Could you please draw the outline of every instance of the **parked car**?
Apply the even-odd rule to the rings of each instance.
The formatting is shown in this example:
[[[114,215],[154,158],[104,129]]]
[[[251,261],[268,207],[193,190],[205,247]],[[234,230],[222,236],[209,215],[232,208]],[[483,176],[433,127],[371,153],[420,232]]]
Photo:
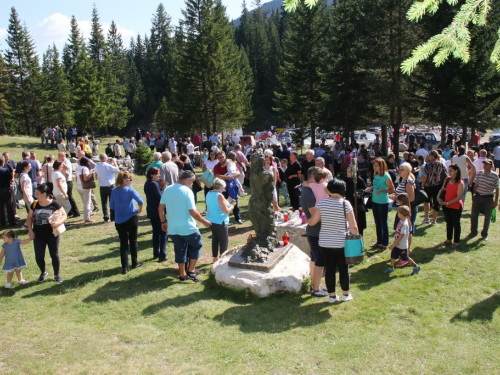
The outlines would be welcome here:
[[[355,132],[354,135],[354,139],[358,144],[359,145],[363,144],[367,147],[372,143],[374,142],[376,138],[375,134],[362,132]]]
[[[493,142],[494,139],[500,137],[500,129],[494,129],[490,135],[489,138],[489,142]]]
[[[256,144],[254,136],[250,135],[241,135],[240,138],[240,143],[242,146],[246,146],[249,145],[253,147]]]

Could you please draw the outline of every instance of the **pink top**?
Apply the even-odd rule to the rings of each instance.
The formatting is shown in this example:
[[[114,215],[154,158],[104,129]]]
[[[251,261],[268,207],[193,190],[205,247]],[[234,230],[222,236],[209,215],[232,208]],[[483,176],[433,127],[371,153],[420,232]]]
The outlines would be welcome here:
[[[309,185],[310,189],[312,190],[314,195],[316,199],[316,204],[318,204],[321,200],[326,198],[329,196],[325,190],[326,190],[327,183],[326,182],[320,183],[315,183],[310,182]]]

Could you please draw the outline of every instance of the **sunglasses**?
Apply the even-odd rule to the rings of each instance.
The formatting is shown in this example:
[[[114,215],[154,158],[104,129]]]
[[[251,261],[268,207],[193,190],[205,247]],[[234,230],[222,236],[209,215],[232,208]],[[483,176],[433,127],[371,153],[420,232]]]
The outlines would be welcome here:
[[[134,181],[131,179],[123,179],[130,182]]]

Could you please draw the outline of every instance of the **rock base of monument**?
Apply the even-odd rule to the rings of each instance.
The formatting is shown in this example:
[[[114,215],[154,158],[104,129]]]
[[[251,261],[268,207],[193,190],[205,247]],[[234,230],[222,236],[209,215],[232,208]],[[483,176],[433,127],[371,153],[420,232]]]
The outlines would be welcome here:
[[[275,248],[274,251],[269,254],[269,258],[267,262],[263,263],[247,261],[246,257],[243,254],[245,245],[236,248],[233,250],[238,250],[231,257],[229,261],[229,266],[238,268],[249,269],[260,271],[269,272],[285,257],[288,252],[294,245],[290,244],[289,245],[282,247]]]
[[[243,246],[236,247],[225,252],[216,263],[212,266],[212,271],[218,284],[225,287],[236,290],[247,290],[259,297],[266,297],[272,294],[284,293],[289,292],[296,293],[300,292],[305,278],[309,275],[309,265],[310,259],[307,255],[294,245],[290,244],[286,252],[276,263],[272,269],[267,272],[254,269],[234,267],[230,266],[230,261],[234,255],[240,251]]]

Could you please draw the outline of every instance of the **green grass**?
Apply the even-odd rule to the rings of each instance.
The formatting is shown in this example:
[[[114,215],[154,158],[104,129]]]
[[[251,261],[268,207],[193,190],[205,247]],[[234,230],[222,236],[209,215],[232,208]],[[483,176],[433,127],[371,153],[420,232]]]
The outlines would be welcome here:
[[[203,271],[201,284],[178,282],[176,264],[161,265],[151,261],[151,228],[144,214],[140,219],[139,242],[139,259],[145,266],[121,276],[117,234],[113,224],[104,224],[99,211],[95,225],[83,225],[83,220],[69,219],[68,231],[62,235],[60,248],[62,284],[53,283],[51,276],[44,284],[34,283],[39,274],[31,244],[22,247],[28,263],[23,275],[31,283],[23,288],[16,283],[11,290],[0,289],[0,331],[2,339],[0,354],[0,374],[34,374],[73,373],[106,374],[114,373],[139,374],[241,374],[332,374],[420,374],[424,373],[457,374],[500,374],[500,362],[497,358],[500,344],[500,315],[497,309],[500,304],[498,269],[498,222],[490,227],[490,241],[483,243],[476,240],[464,241],[456,251],[439,245],[444,239],[445,225],[417,225],[413,257],[423,267],[419,275],[410,278],[411,268],[399,269],[389,277],[381,272],[388,266],[389,251],[371,254],[362,265],[353,268],[351,274],[353,301],[345,304],[329,305],[326,299],[312,299],[307,294],[275,296],[261,300],[242,292],[233,292],[218,286],[211,275],[210,232],[203,228],[204,247],[200,267]],[[19,160],[22,148],[37,149],[36,139],[18,138],[0,138],[0,151],[8,150],[15,161]],[[241,226],[230,226],[230,246],[243,243],[251,227],[248,221]],[[374,243],[374,223],[370,212],[365,244]],[[134,178],[133,186],[142,194],[143,177]],[[466,210],[462,223],[463,237],[468,233],[468,214]],[[247,199],[243,199],[243,220],[246,220]],[[199,193],[199,210],[203,209],[203,194]],[[24,239],[28,233],[21,229],[16,232]],[[167,252],[172,259],[172,246],[169,241]],[[47,253],[48,269],[52,276],[50,258]],[[38,158],[45,154],[38,149]]]

